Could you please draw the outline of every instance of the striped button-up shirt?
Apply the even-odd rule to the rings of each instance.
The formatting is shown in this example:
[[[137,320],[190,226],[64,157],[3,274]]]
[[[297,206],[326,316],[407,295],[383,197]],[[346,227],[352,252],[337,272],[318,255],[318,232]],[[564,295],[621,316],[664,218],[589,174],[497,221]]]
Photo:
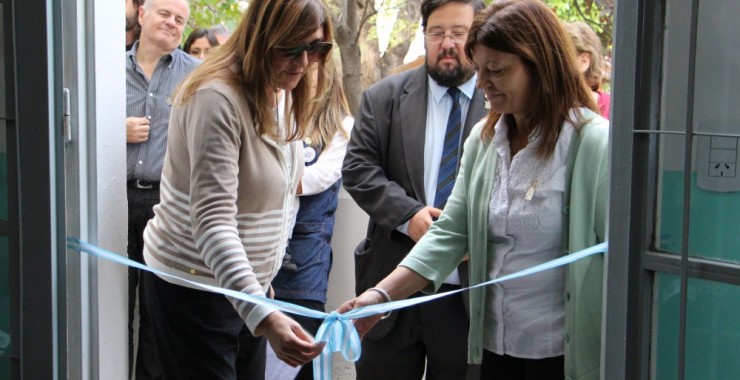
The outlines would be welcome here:
[[[183,79],[194,69],[199,65],[201,61],[177,49],[163,56],[158,63],[152,75],[151,80],[147,78],[140,66],[136,62],[136,52],[139,46],[138,41],[126,55],[126,93],[127,97],[126,112],[127,117],[147,117],[150,121],[150,127],[148,139],[144,143],[127,144],[127,180],[159,181],[167,144],[167,132],[174,91]]]

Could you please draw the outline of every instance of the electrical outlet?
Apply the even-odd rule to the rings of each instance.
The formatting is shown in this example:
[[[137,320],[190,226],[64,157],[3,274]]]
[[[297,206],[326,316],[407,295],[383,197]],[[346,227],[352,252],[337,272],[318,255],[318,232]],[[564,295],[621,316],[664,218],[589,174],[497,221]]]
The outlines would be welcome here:
[[[708,177],[717,177],[734,178],[736,175],[736,164],[733,162],[710,162],[709,165]]]
[[[696,172],[697,180],[697,186],[703,190],[719,192],[733,192],[740,191],[740,157],[740,138],[720,136],[697,136]],[[740,120],[720,127],[710,124],[715,130],[736,132],[740,125]],[[710,128],[704,124],[704,129]]]

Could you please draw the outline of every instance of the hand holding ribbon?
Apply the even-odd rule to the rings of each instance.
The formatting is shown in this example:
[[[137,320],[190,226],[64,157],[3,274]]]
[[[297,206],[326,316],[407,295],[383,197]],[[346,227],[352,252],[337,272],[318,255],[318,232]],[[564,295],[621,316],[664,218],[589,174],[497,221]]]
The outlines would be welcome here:
[[[313,337],[303,329],[299,323],[280,312],[273,312],[266,317],[258,326],[255,332],[258,335],[263,335],[267,338],[277,358],[289,365],[293,367],[298,367],[308,362],[321,354],[325,346],[326,341],[314,341]]]

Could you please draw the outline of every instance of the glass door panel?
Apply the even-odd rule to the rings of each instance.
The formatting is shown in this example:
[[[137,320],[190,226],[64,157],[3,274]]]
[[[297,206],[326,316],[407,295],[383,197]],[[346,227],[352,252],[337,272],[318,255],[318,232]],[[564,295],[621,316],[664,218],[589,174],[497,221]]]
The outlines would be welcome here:
[[[11,307],[10,282],[10,261],[7,236],[0,236],[0,378],[5,379],[10,379],[11,363],[13,357],[18,357],[14,349],[11,333],[11,313],[15,308]]]
[[[737,91],[740,87],[740,27],[735,16],[740,12],[740,2],[733,0],[703,0],[699,2],[696,43],[696,71],[694,103],[694,131],[702,135],[695,136],[692,175],[691,217],[689,253],[694,256],[710,259],[740,263],[740,234],[737,229],[740,224],[740,172],[737,167],[740,162],[740,108],[737,104]]]
[[[692,278],[689,282],[688,291],[686,334],[686,359],[685,380],[722,380],[736,378],[740,370],[740,360],[738,360],[738,347],[740,347],[740,286]],[[653,338],[654,342],[653,378],[657,380],[678,379],[677,369],[678,347],[677,341],[679,325],[678,321],[680,281],[680,276],[661,274],[656,277],[656,289],[654,314],[656,325]]]
[[[6,84],[7,75],[5,61],[11,61],[6,40],[10,35],[9,31],[12,24],[8,21],[11,15],[5,13],[5,1],[0,0],[0,379],[12,379],[17,370],[19,361],[18,328],[17,320],[19,311],[16,294],[18,283],[16,262],[11,255],[15,254],[10,245],[11,224],[17,219],[11,215],[11,201],[9,197],[9,185],[14,177],[12,170],[11,163],[15,161],[10,155],[14,154],[14,149],[8,150],[13,147],[15,134],[8,130],[16,125],[5,110],[13,108],[5,104],[12,101],[13,96],[5,93],[10,90]]]
[[[656,293],[654,297],[652,341],[651,360],[652,365],[651,372],[651,378],[657,380],[677,380],[678,354],[680,291],[680,276],[665,274],[657,274],[655,278],[654,288]]]
[[[651,291],[650,344],[650,377],[656,379],[695,379],[707,380],[735,378],[740,371],[738,352],[740,345],[740,268],[740,198],[740,111],[735,93],[740,86],[740,26],[733,16],[740,12],[740,2],[733,0],[670,1],[666,3],[662,52],[660,130],[659,143],[651,153],[658,156],[656,207],[653,240],[656,250],[675,254],[669,256],[646,252],[643,259],[655,273]]]
[[[658,194],[655,227],[656,231],[653,235],[655,239],[654,243],[656,250],[672,253],[680,253],[681,249],[683,225],[683,210],[685,174],[683,170],[685,135],[673,135],[669,134],[659,136],[658,149],[660,153],[658,164]]]
[[[691,195],[690,212],[689,252],[690,256],[740,263],[740,238],[736,226],[740,225],[740,212],[731,212],[740,208],[740,112],[734,92],[740,87],[740,25],[730,19],[740,11],[740,2],[732,0],[701,0],[698,9],[695,60],[695,81],[689,84],[688,63],[691,57],[690,28],[692,15],[689,2],[667,1],[662,99],[661,130],[670,133],[683,133],[688,129],[686,108],[688,95],[694,100],[692,125],[693,129],[691,157],[690,186]],[[684,165],[686,154],[683,138],[664,136],[659,147],[661,160],[658,221],[655,247],[664,252],[680,253],[683,231]],[[690,95],[691,84],[694,92]]]

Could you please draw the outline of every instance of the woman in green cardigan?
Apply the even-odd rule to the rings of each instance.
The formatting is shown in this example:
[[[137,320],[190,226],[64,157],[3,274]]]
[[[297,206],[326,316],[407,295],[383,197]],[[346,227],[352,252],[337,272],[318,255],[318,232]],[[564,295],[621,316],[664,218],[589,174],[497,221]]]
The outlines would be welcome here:
[[[539,264],[604,241],[608,182],[608,122],[600,116],[589,89],[578,70],[575,51],[569,36],[551,10],[539,0],[496,1],[477,17],[469,32],[465,51],[478,67],[478,88],[484,91],[490,105],[490,114],[476,126],[466,143],[455,187],[440,218],[394,271],[375,287],[342,305],[338,311],[405,298],[422,289],[434,291],[461,260],[470,259],[470,285],[477,284]],[[482,379],[599,379],[603,267],[603,256],[597,254],[568,266],[473,290],[470,295],[469,362],[482,364]],[[364,335],[381,317],[377,316],[354,321],[360,336]]]

